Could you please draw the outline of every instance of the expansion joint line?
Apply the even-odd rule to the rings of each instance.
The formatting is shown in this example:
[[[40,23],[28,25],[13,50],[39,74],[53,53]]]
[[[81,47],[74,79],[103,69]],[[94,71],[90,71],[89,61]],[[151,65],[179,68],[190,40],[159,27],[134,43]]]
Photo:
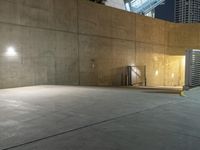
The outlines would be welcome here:
[[[71,129],[61,132],[51,135],[41,138],[40,138],[30,141],[24,143],[9,147],[1,149],[2,150],[10,150],[21,147],[31,144],[46,140],[57,137],[57,136],[61,136],[66,134],[69,133],[85,129],[91,127],[99,125],[110,122],[120,119],[131,116],[138,114],[143,113],[147,111],[153,110],[167,105],[174,104],[182,103],[188,100],[182,100],[178,102],[171,102],[164,104],[159,105],[154,107],[149,108],[139,111],[131,113],[126,114],[116,117],[108,119],[102,121],[96,122],[86,125],[82,126],[77,128]]]

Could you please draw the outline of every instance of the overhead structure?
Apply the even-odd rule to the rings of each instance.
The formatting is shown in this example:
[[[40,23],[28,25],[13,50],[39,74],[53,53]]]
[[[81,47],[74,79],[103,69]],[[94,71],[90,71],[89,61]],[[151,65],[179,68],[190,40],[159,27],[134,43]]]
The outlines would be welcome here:
[[[147,15],[150,13],[154,13],[154,9],[158,6],[164,3],[166,1],[164,0],[125,0],[125,2],[126,10],[137,13],[145,15],[149,16]]]

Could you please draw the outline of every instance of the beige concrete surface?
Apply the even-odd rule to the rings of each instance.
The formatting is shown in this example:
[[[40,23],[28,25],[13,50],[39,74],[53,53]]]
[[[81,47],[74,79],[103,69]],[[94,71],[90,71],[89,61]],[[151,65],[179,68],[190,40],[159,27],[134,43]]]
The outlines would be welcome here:
[[[195,89],[186,93],[186,97],[182,97],[177,94],[176,89],[167,89],[163,88],[157,89],[140,89],[138,90],[130,88],[101,87],[67,86],[35,86],[31,87],[26,87],[0,90],[0,150],[164,150],[199,150],[200,140],[200,123],[199,116],[200,110],[199,95],[199,89]]]
[[[146,65],[147,69],[147,86],[182,86],[184,83],[184,53],[186,49],[193,48],[200,48],[200,24],[176,24],[156,19],[149,18],[131,13],[97,4],[83,0],[75,0],[71,1],[65,0],[42,0],[38,1],[32,0],[0,0],[0,88],[45,84],[84,85],[121,85],[125,79],[125,75],[124,68],[128,65]],[[4,55],[8,46],[16,47],[17,57],[7,57]]]

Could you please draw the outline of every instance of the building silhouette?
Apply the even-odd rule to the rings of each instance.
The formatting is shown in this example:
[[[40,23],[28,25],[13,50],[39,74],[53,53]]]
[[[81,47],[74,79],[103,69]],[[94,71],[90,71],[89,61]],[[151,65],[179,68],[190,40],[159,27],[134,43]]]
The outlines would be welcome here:
[[[175,22],[180,23],[195,23],[200,22],[200,0],[175,0],[175,9],[174,13],[175,19],[174,17]]]

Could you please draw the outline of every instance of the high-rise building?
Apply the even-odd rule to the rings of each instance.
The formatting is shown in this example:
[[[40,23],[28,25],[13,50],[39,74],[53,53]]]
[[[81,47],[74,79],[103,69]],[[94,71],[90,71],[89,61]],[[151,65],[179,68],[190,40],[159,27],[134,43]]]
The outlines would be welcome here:
[[[180,23],[191,23],[200,22],[200,0],[175,0],[175,22]]]

